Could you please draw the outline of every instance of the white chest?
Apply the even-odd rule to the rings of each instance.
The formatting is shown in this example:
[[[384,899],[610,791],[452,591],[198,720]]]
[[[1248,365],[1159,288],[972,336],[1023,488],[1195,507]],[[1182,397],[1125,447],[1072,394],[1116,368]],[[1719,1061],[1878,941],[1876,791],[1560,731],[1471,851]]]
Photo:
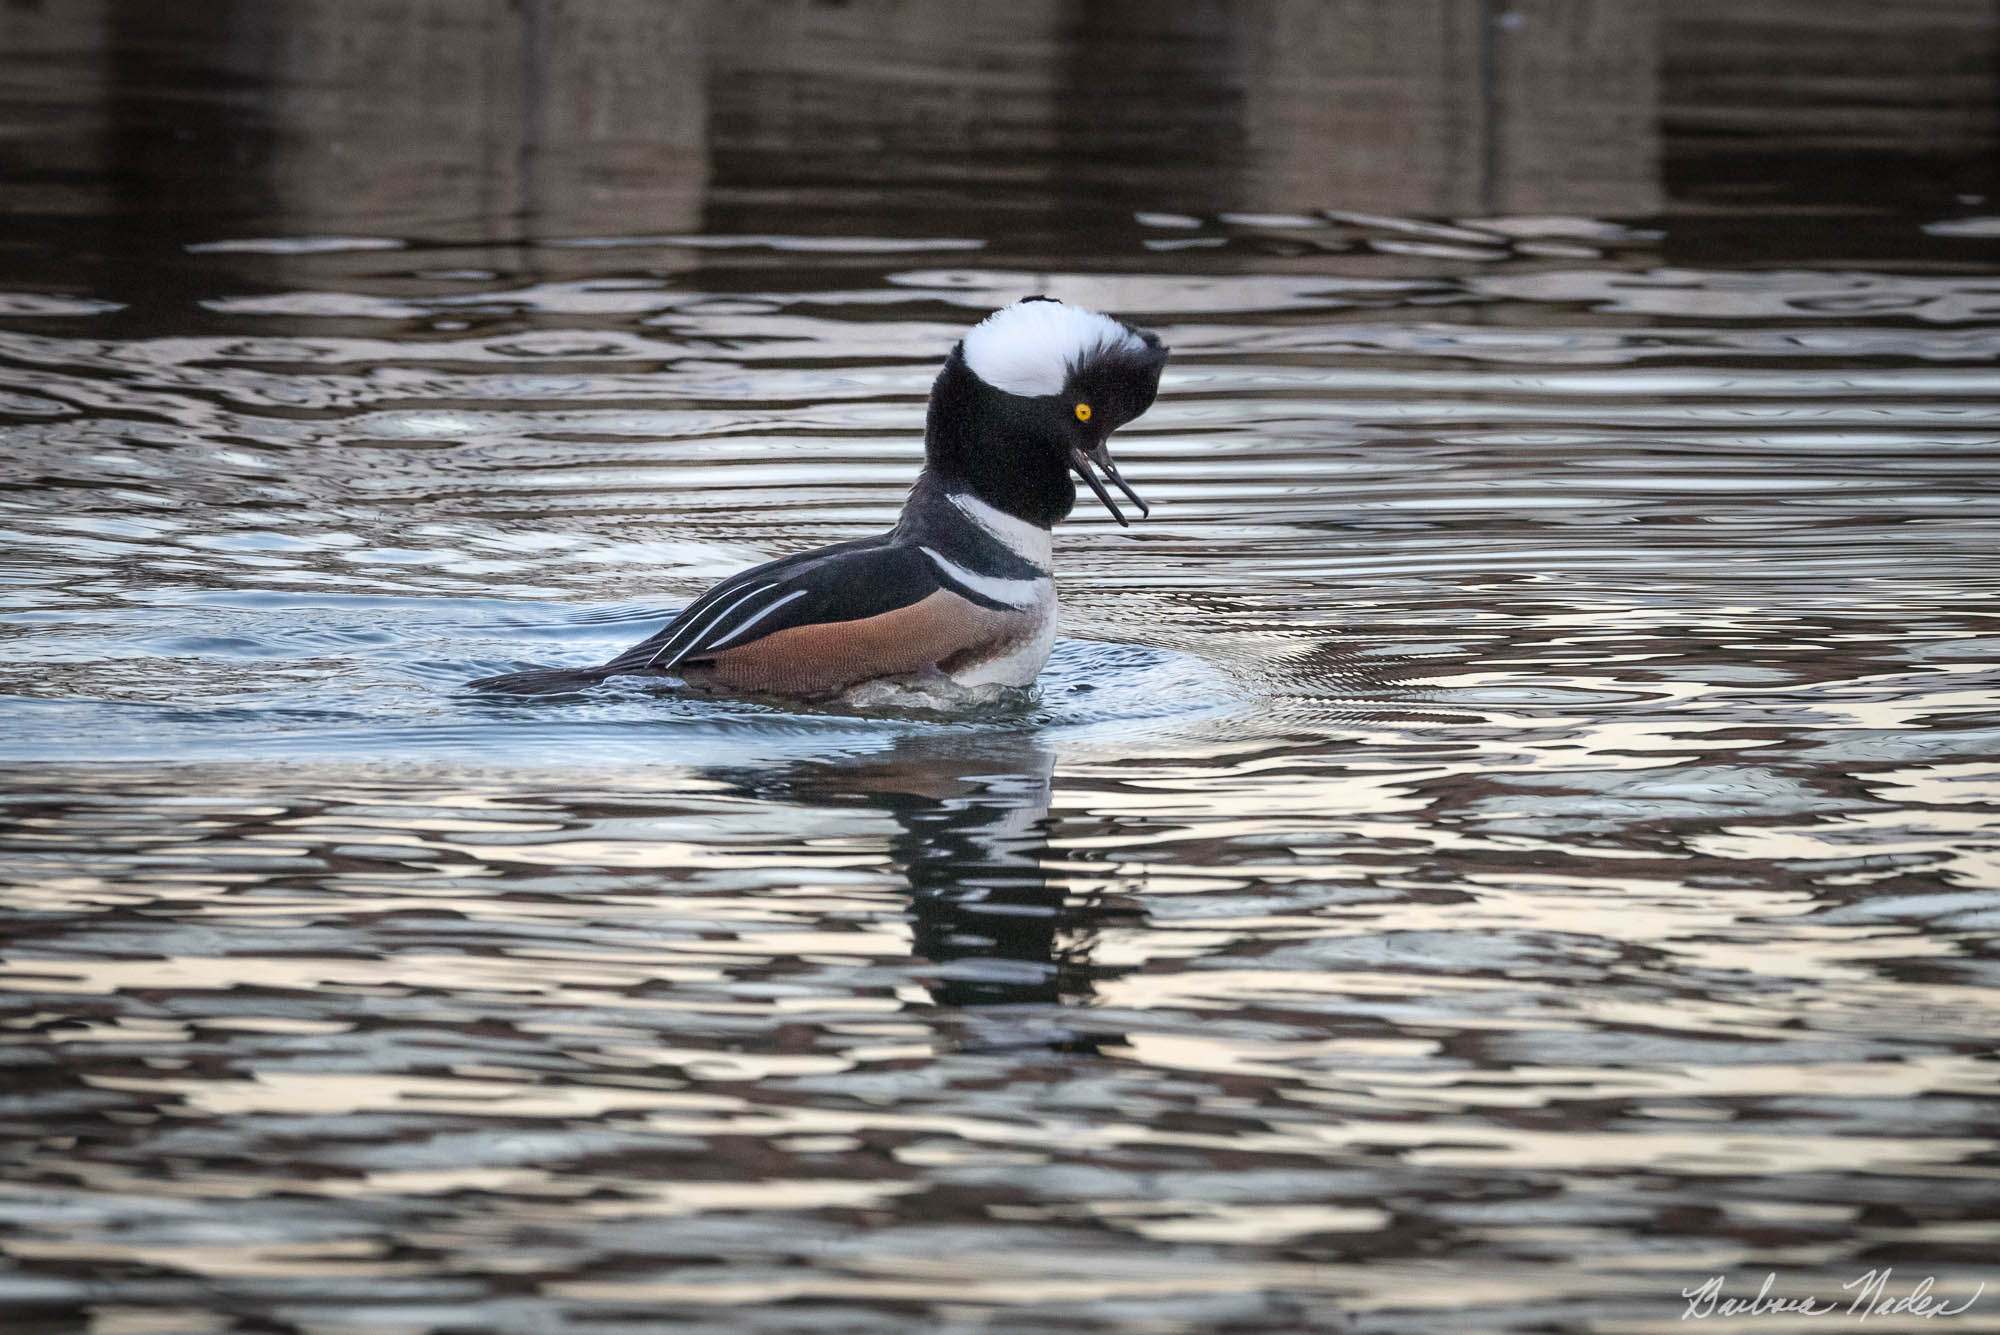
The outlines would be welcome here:
[[[1043,594],[1032,606],[1023,609],[1020,634],[1005,641],[994,655],[965,665],[951,672],[951,680],[962,686],[984,686],[1024,687],[1033,683],[1045,666],[1051,653],[1059,621],[1058,601],[1052,581],[1043,581]]]
[[[958,685],[1024,687],[1031,684],[1042,671],[1051,653],[1059,619],[1057,596],[1049,571],[1052,554],[1051,531],[998,510],[968,493],[957,493],[949,498],[965,518],[1038,571],[1039,577],[1002,579],[982,576],[946,562],[942,557],[926,548],[926,554],[958,583],[1010,608],[1018,630],[1004,639],[992,655],[954,669],[949,675]]]

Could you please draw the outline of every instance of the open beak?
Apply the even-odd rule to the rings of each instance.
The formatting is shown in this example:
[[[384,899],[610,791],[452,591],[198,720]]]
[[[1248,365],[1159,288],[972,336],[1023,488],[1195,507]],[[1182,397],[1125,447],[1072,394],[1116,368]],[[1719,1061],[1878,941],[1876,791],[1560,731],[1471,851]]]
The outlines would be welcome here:
[[[1092,468],[1093,463],[1110,479],[1139,510],[1142,517],[1149,516],[1150,507],[1123,478],[1112,459],[1106,444],[1101,441],[1094,451],[1087,452],[1080,447],[1072,447],[1071,462],[1076,470],[1090,486],[1095,495],[1121,526],[1129,527],[1130,523],[1108,493]]]

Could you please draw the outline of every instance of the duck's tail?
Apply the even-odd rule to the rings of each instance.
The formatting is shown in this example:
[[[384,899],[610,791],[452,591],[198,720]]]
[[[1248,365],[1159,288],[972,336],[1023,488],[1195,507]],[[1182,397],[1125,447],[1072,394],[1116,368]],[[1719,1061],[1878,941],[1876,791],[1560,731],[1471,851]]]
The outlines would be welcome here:
[[[493,676],[469,682],[468,689],[490,693],[516,695],[536,695],[574,692],[603,681],[611,674],[603,667],[578,669],[532,669]]]

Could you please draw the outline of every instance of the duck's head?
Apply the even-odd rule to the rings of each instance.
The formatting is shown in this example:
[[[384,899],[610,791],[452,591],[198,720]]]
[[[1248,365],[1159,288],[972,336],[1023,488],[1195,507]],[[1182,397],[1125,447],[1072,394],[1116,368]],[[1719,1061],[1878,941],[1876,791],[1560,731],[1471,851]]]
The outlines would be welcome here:
[[[1150,509],[1120,475],[1106,445],[1111,433],[1143,414],[1153,403],[1168,350],[1156,335],[1083,308],[1036,295],[1000,309],[975,326],[953,350],[932,389],[926,432],[927,465],[949,483],[963,483],[987,503],[1043,527],[1069,514],[1077,498],[1073,474],[1081,475],[1121,526],[1130,524],[1097,475],[1101,471],[1145,515]]]

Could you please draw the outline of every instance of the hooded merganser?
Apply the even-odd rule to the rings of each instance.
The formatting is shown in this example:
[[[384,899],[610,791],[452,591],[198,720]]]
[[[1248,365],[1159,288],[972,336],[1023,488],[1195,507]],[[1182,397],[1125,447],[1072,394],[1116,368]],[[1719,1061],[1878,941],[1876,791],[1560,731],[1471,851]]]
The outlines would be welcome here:
[[[1058,608],[1051,576],[1051,526],[1071,512],[1077,497],[1072,468],[1122,526],[1130,524],[1094,470],[1099,470],[1145,515],[1150,509],[1120,475],[1106,447],[1107,436],[1150,408],[1168,352],[1156,335],[1094,312],[1038,295],[1001,309],[974,327],[952,350],[931,389],[925,431],[926,463],[892,531],[801,553],[751,568],[714,587],[649,638],[600,667],[520,671],[473,682],[474,689],[524,695],[571,690],[617,675],[673,676],[696,688],[803,698],[831,696],[868,681],[941,673],[960,685],[1028,686],[1040,672],[1053,646]]]

